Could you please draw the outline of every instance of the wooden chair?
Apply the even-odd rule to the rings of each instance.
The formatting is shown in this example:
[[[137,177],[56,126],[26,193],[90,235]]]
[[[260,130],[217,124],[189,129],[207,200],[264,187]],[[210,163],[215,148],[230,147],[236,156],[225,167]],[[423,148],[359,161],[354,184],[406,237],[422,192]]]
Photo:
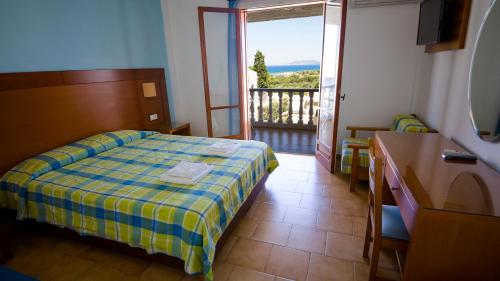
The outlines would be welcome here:
[[[372,141],[370,139],[369,150],[369,198],[368,196],[369,210],[365,238],[363,256],[368,258],[370,242],[373,242],[372,252],[370,260],[369,281],[377,280],[377,276],[379,257],[381,249],[392,249],[401,252],[406,252],[409,239],[409,235],[405,226],[398,207],[390,205],[383,205],[382,199],[384,176],[384,163],[383,159],[376,157]],[[402,266],[399,262],[401,272]]]
[[[363,139],[357,138],[357,132],[360,131],[372,132],[379,131],[385,131],[408,132],[415,133],[424,132],[433,133],[437,132],[436,130],[429,128],[423,122],[419,120],[415,114],[399,114],[394,117],[392,128],[384,127],[373,127],[347,126],[346,130],[350,131],[350,138],[343,139],[342,150],[341,172],[350,175],[350,192],[356,191],[355,190],[358,180],[368,180],[368,139]]]

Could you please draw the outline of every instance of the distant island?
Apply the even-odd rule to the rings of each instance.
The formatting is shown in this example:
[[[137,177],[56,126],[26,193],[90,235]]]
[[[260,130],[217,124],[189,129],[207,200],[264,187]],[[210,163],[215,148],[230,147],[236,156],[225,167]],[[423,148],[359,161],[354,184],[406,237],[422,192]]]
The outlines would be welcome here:
[[[285,65],[320,65],[320,62],[315,60],[297,60],[299,61],[294,61],[287,64]]]

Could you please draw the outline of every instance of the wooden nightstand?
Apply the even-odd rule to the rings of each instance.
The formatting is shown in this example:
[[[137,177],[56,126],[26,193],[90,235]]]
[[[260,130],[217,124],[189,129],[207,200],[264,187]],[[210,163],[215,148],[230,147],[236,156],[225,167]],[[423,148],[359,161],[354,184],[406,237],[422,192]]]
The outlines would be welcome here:
[[[190,136],[191,134],[190,128],[190,124],[189,122],[185,122],[183,123],[172,123],[171,127],[172,127],[168,133],[171,134],[175,135],[179,135]]]

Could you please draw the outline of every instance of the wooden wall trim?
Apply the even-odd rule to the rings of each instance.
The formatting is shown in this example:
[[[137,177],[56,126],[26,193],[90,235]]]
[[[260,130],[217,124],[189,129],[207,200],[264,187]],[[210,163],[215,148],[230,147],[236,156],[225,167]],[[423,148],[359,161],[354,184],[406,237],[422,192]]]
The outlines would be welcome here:
[[[154,79],[160,75],[164,75],[164,71],[160,68],[156,69],[124,69],[102,70],[85,70],[63,71],[62,74],[63,83],[66,85],[105,82],[125,81],[130,80],[139,80]]]
[[[64,84],[68,85],[75,84],[81,84],[103,82],[125,81],[128,80],[136,80],[140,77],[136,77],[138,73],[137,71],[128,69],[121,69],[119,70],[94,70],[90,71],[86,70],[64,71],[62,73],[62,77]]]
[[[12,73],[0,73],[0,91],[4,91],[22,89],[55,86],[59,86],[63,85],[63,82],[61,72],[57,71],[51,71],[47,72],[34,72]]]
[[[43,87],[69,85],[105,82],[111,82],[133,80],[139,80],[152,79],[156,78],[160,75],[164,74],[164,70],[161,68],[152,68],[148,69],[113,69],[91,70],[78,70],[56,71],[30,72],[8,73],[0,73],[0,91],[35,88]]]

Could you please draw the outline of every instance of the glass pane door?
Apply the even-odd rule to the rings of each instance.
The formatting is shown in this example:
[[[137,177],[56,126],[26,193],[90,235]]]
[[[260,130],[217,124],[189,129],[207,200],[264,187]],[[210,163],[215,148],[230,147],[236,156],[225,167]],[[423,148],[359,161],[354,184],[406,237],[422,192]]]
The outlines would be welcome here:
[[[208,131],[208,137],[243,138],[243,99],[241,42],[241,11],[236,9],[205,7],[199,7],[200,40],[203,66],[203,72]]]
[[[342,23],[345,16],[344,12],[345,6],[334,4],[325,4],[324,16],[323,53],[321,67],[320,96],[319,121],[318,119],[317,143],[316,154],[319,161],[329,170],[333,173],[335,162],[335,154],[338,119],[338,103],[341,69],[341,59],[343,44],[343,28]]]

